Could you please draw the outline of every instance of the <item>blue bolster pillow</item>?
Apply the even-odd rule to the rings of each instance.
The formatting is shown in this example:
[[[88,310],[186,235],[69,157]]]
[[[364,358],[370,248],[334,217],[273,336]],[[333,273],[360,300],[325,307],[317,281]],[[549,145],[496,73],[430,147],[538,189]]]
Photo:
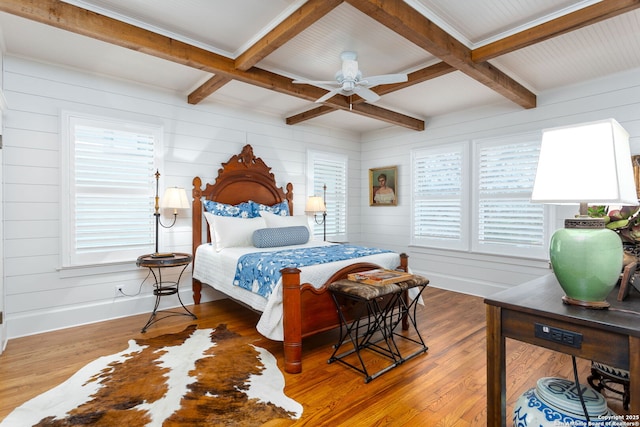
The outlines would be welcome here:
[[[260,248],[276,247],[292,245],[298,245],[306,243],[309,241],[309,231],[307,227],[303,226],[290,226],[288,227],[278,227],[258,229],[253,234],[253,243],[255,247]]]

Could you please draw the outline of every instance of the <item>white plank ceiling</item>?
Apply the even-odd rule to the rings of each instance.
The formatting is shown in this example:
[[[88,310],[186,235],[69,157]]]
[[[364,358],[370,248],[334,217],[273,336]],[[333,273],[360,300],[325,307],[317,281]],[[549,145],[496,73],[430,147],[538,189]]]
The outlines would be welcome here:
[[[68,0],[67,3],[185,42],[234,60],[306,2],[302,0]],[[256,64],[258,68],[290,78],[331,80],[341,65],[340,53],[346,50],[357,51],[359,66],[364,75],[413,72],[441,61],[437,58],[344,1]],[[624,71],[640,68],[640,8],[619,15],[489,60],[490,63],[535,94],[548,90]],[[4,12],[0,12],[1,46],[4,52],[160,87],[186,96],[214,75],[209,73]],[[417,13],[426,17],[471,50],[597,3],[593,0],[405,0]],[[503,96],[459,71],[451,73],[383,95],[376,106],[427,121],[431,117],[505,101]],[[252,109],[284,118],[318,107],[317,103],[233,80],[203,99],[203,103],[227,104]],[[387,122],[342,111],[336,111],[311,119],[306,123],[342,128],[364,133],[392,126]],[[523,108],[513,103],[514,110]]]

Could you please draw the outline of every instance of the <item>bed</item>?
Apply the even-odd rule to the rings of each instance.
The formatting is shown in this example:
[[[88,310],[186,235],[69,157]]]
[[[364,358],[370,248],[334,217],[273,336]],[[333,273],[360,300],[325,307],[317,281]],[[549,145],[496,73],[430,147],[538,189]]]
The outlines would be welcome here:
[[[246,244],[232,244],[227,242],[220,248],[220,234],[232,234],[224,238],[233,240],[236,235],[233,226],[225,226],[232,221],[208,214],[205,220],[205,205],[209,208],[212,202],[219,206],[242,206],[249,203],[263,207],[286,206],[289,218],[278,218],[276,224],[282,221],[298,221],[303,215],[294,216],[293,187],[291,183],[286,184],[286,190],[278,186],[270,168],[259,158],[254,156],[252,146],[246,145],[239,154],[232,156],[219,170],[215,182],[203,184],[200,176],[193,179],[192,223],[193,227],[193,296],[195,304],[200,304],[202,285],[207,284],[231,298],[262,313],[257,328],[260,333],[268,338],[283,341],[285,372],[298,374],[302,369],[302,339],[340,326],[336,308],[327,287],[332,282],[345,278],[350,273],[379,268],[398,268],[408,271],[407,255],[386,251],[373,251],[368,255],[357,258],[301,267],[285,267],[280,270],[281,278],[271,294],[265,297],[233,284],[233,277],[239,257],[245,253],[279,251],[292,248],[288,246],[270,248],[256,248]],[[296,244],[296,249],[309,247],[313,251],[326,251],[341,248],[328,248],[337,245],[311,239],[308,243]],[[237,232],[237,236],[244,235],[254,222],[246,221],[247,226]],[[212,234],[216,234],[214,223],[225,233],[217,233],[212,243]],[[272,214],[263,214],[265,218],[271,218]]]

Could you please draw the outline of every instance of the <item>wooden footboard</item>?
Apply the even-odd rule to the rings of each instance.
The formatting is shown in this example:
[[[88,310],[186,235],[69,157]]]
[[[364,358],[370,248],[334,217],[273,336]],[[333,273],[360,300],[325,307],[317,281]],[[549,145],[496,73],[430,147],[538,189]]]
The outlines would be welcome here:
[[[302,369],[302,339],[338,327],[340,323],[335,304],[328,290],[328,285],[334,281],[346,278],[348,274],[377,268],[381,267],[371,263],[355,263],[338,271],[321,287],[317,288],[308,283],[300,284],[300,270],[296,268],[286,268],[281,270],[283,285],[283,319],[284,339],[283,343],[285,362],[284,368],[287,373],[300,373]],[[197,279],[193,279],[194,303],[200,304],[201,283]],[[402,253],[400,257],[400,269],[408,272],[408,255]]]

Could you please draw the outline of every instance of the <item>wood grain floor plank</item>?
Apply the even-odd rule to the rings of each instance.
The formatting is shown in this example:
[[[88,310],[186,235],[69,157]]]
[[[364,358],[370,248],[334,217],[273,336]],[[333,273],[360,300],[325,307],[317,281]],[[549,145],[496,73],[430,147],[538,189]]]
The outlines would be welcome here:
[[[303,417],[292,425],[299,426],[331,425],[336,426],[414,426],[418,425],[467,427],[486,425],[486,347],[485,308],[482,298],[427,287],[424,294],[425,305],[418,308],[419,329],[430,350],[365,384],[363,375],[339,363],[326,363],[338,336],[337,331],[330,331],[304,341],[303,373],[297,375],[285,374],[286,394],[304,405]],[[81,367],[98,357],[118,352],[126,348],[128,340],[145,336],[139,331],[149,316],[141,315],[11,340],[0,358],[0,419],[25,401],[61,383]],[[550,376],[572,377],[571,357],[512,340],[507,340],[507,412],[511,411],[515,400],[541,377]],[[254,338],[256,344],[265,348],[275,355],[281,368],[283,364],[282,344],[265,339],[254,330],[259,315],[231,301],[223,300],[191,307],[198,318],[195,322],[202,328],[214,327],[223,322],[234,332]],[[150,328],[146,336],[153,336],[181,330],[193,321],[185,317],[177,316],[162,320]],[[589,365],[587,360],[578,360],[581,381],[586,382]],[[612,396],[608,403],[617,413],[624,413],[620,400]],[[383,361],[375,361],[371,366],[382,366]]]

